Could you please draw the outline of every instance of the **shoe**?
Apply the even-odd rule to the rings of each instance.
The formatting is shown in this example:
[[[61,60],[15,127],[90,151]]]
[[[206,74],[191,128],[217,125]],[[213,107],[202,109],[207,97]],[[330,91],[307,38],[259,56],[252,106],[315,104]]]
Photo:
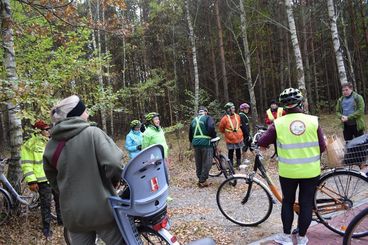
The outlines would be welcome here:
[[[293,245],[293,242],[290,234],[281,233],[275,236],[277,237],[273,238],[275,239],[273,240],[279,244],[286,245]]]
[[[207,182],[207,180],[203,182],[198,182],[198,187],[201,188],[209,187],[211,184]]]
[[[297,239],[297,245],[307,245],[309,240],[308,239],[306,236],[299,236],[298,234]]]
[[[52,232],[50,229],[51,228],[43,228],[43,234],[48,241],[52,236],[53,233]]]

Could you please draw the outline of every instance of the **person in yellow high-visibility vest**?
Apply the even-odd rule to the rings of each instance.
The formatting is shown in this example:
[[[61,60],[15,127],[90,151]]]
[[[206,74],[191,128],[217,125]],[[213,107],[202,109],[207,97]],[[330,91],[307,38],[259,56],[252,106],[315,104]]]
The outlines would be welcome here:
[[[275,119],[280,117],[284,115],[285,115],[286,112],[284,111],[282,107],[279,107],[276,101],[277,100],[272,99],[270,103],[270,107],[266,112],[265,118],[265,122],[267,125],[271,125],[274,121]]]
[[[316,116],[307,115],[303,113],[303,97],[299,89],[289,88],[280,93],[279,100],[283,105],[286,112],[286,115],[276,119],[263,136],[259,139],[258,144],[261,147],[266,147],[271,144],[277,145],[279,178],[283,196],[282,205],[281,217],[283,225],[283,233],[276,236],[275,241],[281,244],[293,244],[291,236],[291,231],[294,215],[293,206],[295,201],[296,191],[299,186],[299,198],[300,212],[298,218],[298,233],[297,240],[300,245],[307,244],[309,239],[305,236],[312,219],[313,199],[320,175],[320,155],[325,149],[325,144],[324,137]]]
[[[50,126],[41,120],[37,120],[33,126],[36,131],[21,147],[21,168],[26,181],[31,191],[38,192],[40,196],[41,215],[42,217],[43,233],[47,239],[52,235],[50,227],[51,219],[51,194],[52,192],[44,171],[43,166],[43,156],[44,150],[48,141],[49,133]],[[62,221],[59,207],[58,202],[58,198],[54,193],[55,204],[57,213],[58,223],[60,225],[62,225]]]

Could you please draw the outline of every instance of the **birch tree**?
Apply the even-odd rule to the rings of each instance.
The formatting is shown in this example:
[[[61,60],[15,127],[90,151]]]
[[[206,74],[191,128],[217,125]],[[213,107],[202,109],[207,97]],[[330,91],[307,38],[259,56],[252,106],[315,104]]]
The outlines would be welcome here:
[[[342,50],[340,43],[338,31],[337,26],[337,17],[335,13],[333,0],[328,0],[327,3],[328,10],[328,14],[330,19],[330,25],[332,38],[335,54],[338,71],[339,75],[339,79],[341,84],[347,83],[347,79],[346,72],[343,59]]]
[[[18,91],[17,81],[18,83],[18,77],[16,71],[15,53],[14,46],[14,42],[12,25],[13,23],[11,14],[10,1],[8,0],[0,0],[1,7],[1,32],[3,51],[3,62],[5,69],[6,74],[6,78],[12,87],[13,91]],[[20,148],[22,144],[22,128],[21,121],[17,114],[20,110],[18,105],[14,105],[10,100],[7,103],[8,114],[9,120],[10,142],[11,154],[11,159],[8,170],[8,178],[11,183],[16,190],[20,190],[20,182],[22,174],[20,167]]]
[[[298,88],[302,93],[305,99],[305,105],[308,105],[308,101],[307,99],[308,97],[305,82],[304,70],[303,65],[301,53],[299,45],[294,18],[290,0],[285,0],[285,3],[288,21],[292,44],[296,63],[297,75]],[[306,106],[305,110],[308,111],[308,109]]]
[[[195,43],[195,37],[192,23],[189,10],[189,5],[188,0],[185,0],[185,4],[186,14],[189,31],[189,36],[191,44],[192,52],[193,66],[194,70],[195,84],[195,98],[194,105],[195,105],[194,109],[194,113],[196,113],[198,111],[199,101],[199,77],[198,70],[197,57],[197,53]]]
[[[249,48],[247,33],[246,13],[244,7],[243,0],[239,0],[241,23],[241,27],[243,46],[244,50],[243,61],[245,66],[246,74],[246,78],[247,82],[248,90],[250,96],[250,100],[252,107],[251,106],[252,114],[252,121],[253,125],[256,125],[256,123],[259,119],[257,110],[256,99],[254,89],[254,85],[252,80],[251,65],[251,58]]]

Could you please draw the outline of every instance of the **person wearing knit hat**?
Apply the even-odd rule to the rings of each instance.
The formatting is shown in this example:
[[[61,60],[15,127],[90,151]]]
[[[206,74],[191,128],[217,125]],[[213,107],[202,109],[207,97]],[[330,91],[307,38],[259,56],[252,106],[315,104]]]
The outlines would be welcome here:
[[[51,134],[51,138],[46,147],[43,158],[45,173],[52,187],[59,193],[61,210],[64,225],[68,231],[73,244],[94,244],[97,235],[107,244],[125,244],[107,201],[108,196],[116,195],[114,187],[120,182],[123,166],[123,153],[110,137],[105,134],[102,130],[89,124],[87,110],[81,99],[76,94],[64,99],[52,108],[51,115],[54,126]]]
[[[37,120],[32,126],[35,131],[29,139],[25,141],[21,148],[21,168],[26,182],[27,182],[29,189],[33,192],[39,192],[40,200],[42,223],[42,230],[43,234],[47,239],[51,237],[52,233],[50,225],[51,221],[51,189],[45,174],[43,167],[43,155],[46,144],[48,140],[50,126],[42,120]],[[57,213],[57,220],[59,225],[63,224],[58,203],[57,195],[54,195],[56,211]]]

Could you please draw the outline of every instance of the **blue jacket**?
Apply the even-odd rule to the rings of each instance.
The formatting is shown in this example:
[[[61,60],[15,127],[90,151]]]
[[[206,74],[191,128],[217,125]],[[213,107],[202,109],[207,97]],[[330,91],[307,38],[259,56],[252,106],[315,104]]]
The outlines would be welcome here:
[[[141,151],[136,148],[140,145],[142,145],[142,133],[139,131],[130,130],[126,137],[125,148],[129,153],[130,160],[131,159],[133,158]]]

